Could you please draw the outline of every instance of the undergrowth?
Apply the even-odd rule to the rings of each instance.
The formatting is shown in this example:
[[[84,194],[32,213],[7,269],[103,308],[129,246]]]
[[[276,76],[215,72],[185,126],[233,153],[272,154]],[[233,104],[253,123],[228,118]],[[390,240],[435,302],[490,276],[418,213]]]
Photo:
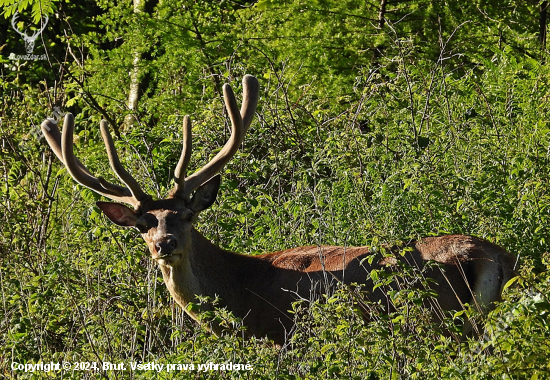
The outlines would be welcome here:
[[[388,55],[358,75],[353,93],[334,99],[300,96],[284,73],[270,78],[270,87],[264,83],[257,116],[240,151],[225,169],[218,202],[201,216],[197,229],[223,248],[253,254],[312,244],[332,244],[345,246],[393,244],[427,236],[454,233],[472,234],[497,243],[518,257],[518,279],[504,292],[504,302],[483,319],[469,310],[451,313],[440,323],[428,318],[421,293],[391,293],[397,311],[385,315],[378,305],[366,302],[360,288],[343,288],[318,300],[302,300],[294,305],[296,328],[287,345],[279,349],[264,340],[243,340],[239,323],[225,309],[204,318],[224,318],[229,329],[226,335],[214,336],[187,318],[171,299],[137,232],[113,227],[94,205],[100,197],[72,181],[34,129],[48,115],[47,93],[17,85],[1,96],[1,239],[0,374],[8,378],[39,378],[36,374],[13,373],[11,363],[62,362],[146,362],[190,364],[221,363],[251,364],[253,370],[195,370],[179,372],[129,371],[66,372],[64,378],[250,378],[258,379],[337,378],[364,379],[393,378],[530,379],[550,377],[549,283],[548,236],[550,197],[548,102],[550,69],[530,58],[519,59],[502,51],[470,70],[449,69],[439,61],[415,60],[415,47],[400,43],[395,55]],[[122,161],[151,194],[165,197],[181,148],[179,118],[153,126],[128,131],[116,142]],[[193,165],[202,165],[224,144],[227,137],[221,101],[209,99],[204,110],[195,114]],[[83,105],[77,105],[75,141],[77,154],[90,170],[113,181],[99,136],[99,116]],[[480,338],[459,342],[454,322],[476,317],[487,333]],[[361,318],[360,309],[369,308],[369,320]],[[55,379],[58,373],[40,374]]]

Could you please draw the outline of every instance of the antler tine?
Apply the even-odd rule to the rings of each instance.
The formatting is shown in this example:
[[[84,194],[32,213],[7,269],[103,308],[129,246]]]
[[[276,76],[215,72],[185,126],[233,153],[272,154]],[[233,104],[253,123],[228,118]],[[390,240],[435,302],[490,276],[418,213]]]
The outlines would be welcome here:
[[[229,85],[225,84],[223,88],[225,105],[232,125],[232,130],[230,138],[220,152],[207,164],[202,168],[185,179],[183,196],[186,200],[194,190],[221,170],[234,155],[243,141],[246,132],[252,121],[257,106],[259,91],[259,84],[256,78],[250,75],[246,75],[243,79],[243,103],[240,113],[233,91]]]
[[[139,204],[152,198],[151,196],[143,192],[137,181],[132,177],[128,171],[126,171],[120,162],[112,139],[106,121],[102,120],[100,124],[100,129],[106,148],[111,168],[123,183],[125,183],[127,187],[130,191],[133,197],[137,202]]]
[[[256,110],[259,96],[259,83],[257,79],[253,76],[248,74],[243,77],[243,101],[241,109],[241,115],[243,122],[244,131],[246,132],[251,124]]]
[[[70,175],[78,182],[96,192],[116,201],[120,201],[131,204],[137,209],[139,206],[139,202],[131,193],[129,189],[111,184],[102,178],[97,178],[88,173],[83,172],[77,162],[73,149],[73,141],[74,119],[73,115],[69,113],[65,117],[61,142],[63,161]]]
[[[187,170],[190,160],[192,149],[192,126],[191,121],[189,115],[185,115],[183,123],[183,144],[181,156],[174,173],[175,185],[171,193],[172,197],[184,197],[185,178]]]
[[[57,124],[53,119],[47,119],[41,123],[41,129],[45,137],[48,144],[51,148],[60,161],[64,164],[63,156],[61,146],[61,134],[58,129]],[[79,164],[83,169],[83,165],[77,160]]]
[[[56,122],[52,119],[46,119],[41,125],[41,129],[49,145],[55,154],[61,162],[65,165],[65,159],[64,161],[61,145],[62,136],[59,130]],[[86,167],[78,160],[78,158],[74,157],[76,163],[79,167],[79,170],[83,171],[88,175],[93,177]],[[114,184],[111,184],[115,191],[119,191],[124,188]]]
[[[72,144],[73,140],[74,118],[72,114],[68,113],[65,117],[63,133],[61,134],[56,124],[53,120],[47,119],[41,124],[41,128],[45,136],[48,143],[60,161],[66,166],[67,170],[74,180],[79,183],[102,195],[115,201],[127,203],[132,205],[137,209],[140,203],[127,188],[108,182],[101,177],[94,177],[80,161],[75,157]]]
[[[228,114],[231,121],[232,129],[231,136],[220,152],[208,163],[195,173],[185,179],[184,191],[183,194],[185,199],[188,199],[193,191],[202,184],[219,172],[223,167],[232,157],[238,149],[244,138],[245,131],[243,127],[242,119],[240,115],[234,93],[229,85],[225,84],[223,87],[224,99]]]

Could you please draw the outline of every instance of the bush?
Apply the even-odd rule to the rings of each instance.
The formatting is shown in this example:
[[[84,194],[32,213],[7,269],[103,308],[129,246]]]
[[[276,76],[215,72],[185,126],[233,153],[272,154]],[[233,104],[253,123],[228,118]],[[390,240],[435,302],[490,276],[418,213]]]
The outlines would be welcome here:
[[[500,51],[471,69],[428,59],[418,53],[416,44],[399,40],[378,59],[376,69],[365,66],[355,75],[353,91],[324,98],[293,83],[284,68],[271,67],[256,119],[241,150],[225,170],[218,203],[201,216],[197,229],[226,249],[253,254],[312,244],[362,245],[379,246],[436,234],[467,233],[489,239],[519,256],[519,280],[505,291],[505,301],[484,320],[487,334],[482,338],[459,342],[452,338],[455,320],[481,317],[468,310],[449,315],[440,323],[428,318],[422,301],[429,295],[411,291],[389,293],[398,310],[387,315],[368,302],[358,288],[344,288],[317,300],[295,303],[296,332],[285,348],[277,349],[264,340],[243,340],[239,323],[225,309],[203,317],[226,320],[228,334],[216,337],[189,320],[171,300],[137,233],[112,226],[93,204],[100,197],[72,181],[34,130],[48,114],[49,94],[15,82],[1,84],[11,91],[2,93],[0,221],[0,266],[2,301],[0,312],[0,370],[6,377],[37,378],[36,374],[13,373],[11,363],[62,362],[144,362],[193,364],[232,363],[252,365],[252,370],[160,372],[143,370],[120,373],[109,370],[65,373],[66,378],[134,377],[139,378],[392,378],[547,378],[549,370],[548,292],[549,160],[548,96],[550,77],[549,67],[510,51]],[[151,194],[165,197],[180,150],[179,115],[175,111],[158,119],[153,115],[140,128],[124,132],[116,142],[123,162]],[[207,161],[225,142],[226,134],[221,101],[200,98],[201,89],[193,88],[193,103],[204,107],[194,115],[195,148],[192,159],[196,168]],[[113,181],[98,134],[99,114],[76,95],[70,107],[77,114],[76,147],[80,158],[93,173],[101,173]],[[361,318],[360,309],[370,309],[371,320]],[[216,92],[210,87],[205,96]]]

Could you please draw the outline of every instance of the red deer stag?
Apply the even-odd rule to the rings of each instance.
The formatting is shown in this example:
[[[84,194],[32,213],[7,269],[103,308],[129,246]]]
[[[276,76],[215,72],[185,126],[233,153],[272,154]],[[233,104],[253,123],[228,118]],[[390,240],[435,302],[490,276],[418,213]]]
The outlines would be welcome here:
[[[259,94],[259,84],[255,77],[248,75],[243,78],[243,103],[240,112],[231,87],[226,84],[223,89],[225,103],[232,126],[231,136],[221,151],[205,166],[193,174],[186,177],[191,151],[191,121],[186,115],[183,124],[183,150],[174,174],[175,184],[167,199],[154,200],[141,189],[137,182],[121,165],[105,120],[100,126],[111,167],[126,187],[119,186],[92,175],[73,153],[73,139],[74,117],[70,114],[66,114],[62,136],[53,120],[47,120],[42,123],[42,129],[51,148],[77,182],[112,200],[132,205],[133,209],[119,203],[97,202],[98,206],[112,222],[120,226],[137,228],[146,242],[153,258],[160,266],[166,286],[175,300],[193,319],[197,320],[197,313],[185,307],[199,296],[221,297],[223,304],[236,316],[242,318],[248,336],[267,336],[280,345],[284,343],[293,327],[293,317],[287,313],[297,296],[308,298],[312,292],[327,291],[326,285],[334,287],[337,280],[368,285],[368,275],[371,269],[384,267],[399,260],[426,270],[425,276],[436,280],[432,287],[438,294],[436,301],[442,310],[462,309],[465,303],[475,304],[481,310],[490,309],[492,304],[499,300],[503,286],[513,274],[514,258],[497,245],[475,237],[458,235],[430,237],[408,244],[409,250],[404,256],[397,254],[394,259],[385,259],[370,266],[364,258],[372,254],[367,247],[308,246],[255,256],[243,255],[224,250],[211,243],[193,227],[199,213],[214,204],[221,180],[218,173],[237,151],[254,116]],[[378,288],[368,296],[371,301],[385,300],[384,293]],[[213,333],[221,332],[220,326],[212,326]],[[436,266],[424,266],[429,261],[440,263]]]

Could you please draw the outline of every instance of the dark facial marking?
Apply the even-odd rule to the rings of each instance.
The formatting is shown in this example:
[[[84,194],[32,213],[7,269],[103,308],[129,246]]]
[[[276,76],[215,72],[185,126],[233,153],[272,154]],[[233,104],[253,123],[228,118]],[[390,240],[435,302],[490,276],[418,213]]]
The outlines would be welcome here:
[[[152,228],[156,228],[158,225],[158,221],[156,217],[152,214],[150,213],[146,213],[140,217],[136,222],[135,228],[136,227],[139,231],[141,233],[146,233]]]

